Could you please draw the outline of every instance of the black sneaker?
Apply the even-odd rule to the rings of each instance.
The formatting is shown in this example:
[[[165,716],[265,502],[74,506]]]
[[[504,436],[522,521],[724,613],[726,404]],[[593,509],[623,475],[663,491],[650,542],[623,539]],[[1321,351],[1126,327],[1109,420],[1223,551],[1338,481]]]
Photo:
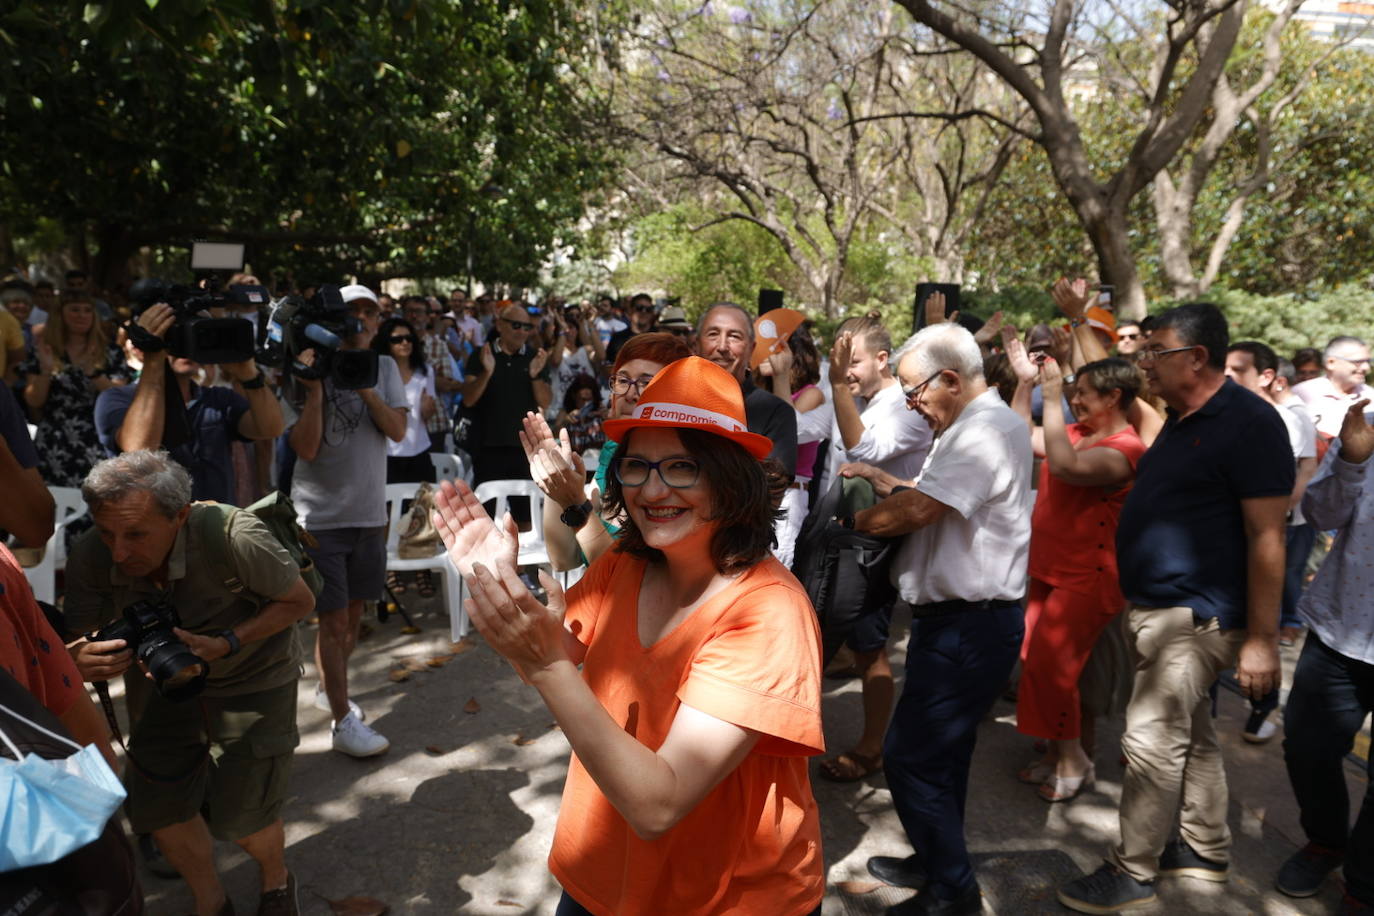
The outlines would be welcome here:
[[[976,883],[955,898],[949,900],[937,897],[928,890],[920,893],[914,897],[888,908],[885,912],[885,916],[976,916],[983,911],[981,890]]]
[[[1111,914],[1153,904],[1157,898],[1152,884],[1139,882],[1110,863],[1104,863],[1098,870],[1073,881],[1061,888],[1057,895],[1060,903],[1075,911],[1091,914]]]
[[[927,884],[927,876],[917,854],[904,858],[885,856],[873,856],[867,860],[867,869],[870,874],[889,885],[920,890]]]
[[[258,916],[298,916],[298,909],[297,886],[294,874],[288,871],[286,887],[262,893],[257,912]]]
[[[1159,860],[1159,875],[1184,876],[1223,884],[1228,880],[1229,864],[1209,860],[1201,856],[1184,840],[1180,838],[1169,842]]]
[[[1315,895],[1328,875],[1343,863],[1345,852],[1309,843],[1288,858],[1281,867],[1276,880],[1276,888],[1290,897],[1307,897]]]

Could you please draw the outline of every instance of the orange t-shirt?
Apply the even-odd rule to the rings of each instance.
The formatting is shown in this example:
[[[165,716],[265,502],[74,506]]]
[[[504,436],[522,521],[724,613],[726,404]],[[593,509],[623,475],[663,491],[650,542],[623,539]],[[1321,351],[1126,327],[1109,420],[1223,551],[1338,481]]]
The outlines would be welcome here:
[[[1053,476],[1046,460],[1042,465],[1037,501],[1033,511],[1029,566],[1029,575],[1052,586],[1081,594],[1100,597],[1107,607],[1115,608],[1125,604],[1118,585],[1115,534],[1122,507],[1131,487],[1130,483],[1116,488],[1074,485]],[[1110,448],[1123,453],[1134,472],[1146,447],[1134,429],[1130,426],[1097,442],[1090,448]],[[1081,424],[1072,424],[1066,428],[1070,444],[1076,444],[1089,433]]]
[[[751,753],[666,834],[651,842],[638,837],[573,755],[549,861],[550,870],[570,895],[590,911],[604,916],[722,914],[797,916],[814,910],[824,894],[824,878],[818,810],[810,786],[806,757],[823,752],[820,700],[820,643],[817,619],[804,589],[771,555],[747,571],[651,647],[643,648],[638,638],[637,603],[646,561],[612,549],[601,556],[569,593],[567,623],[587,648],[582,675],[607,712],[643,745],[657,750],[666,738],[680,703],[762,734]]]
[[[84,689],[80,674],[61,639],[49,623],[38,606],[28,582],[16,558],[4,545],[0,543],[0,667],[7,671],[51,712],[59,717],[65,714]]]

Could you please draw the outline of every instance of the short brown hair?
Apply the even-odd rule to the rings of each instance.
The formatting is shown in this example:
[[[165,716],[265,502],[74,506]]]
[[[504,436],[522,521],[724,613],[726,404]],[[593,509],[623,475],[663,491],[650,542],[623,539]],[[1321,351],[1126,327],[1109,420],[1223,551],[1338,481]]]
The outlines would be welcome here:
[[[677,429],[677,433],[688,455],[697,460],[710,490],[711,520],[717,523],[710,546],[714,566],[721,574],[731,574],[752,567],[768,554],[772,546],[775,515],[763,464],[734,442],[703,430]],[[647,545],[630,515],[626,513],[623,488],[613,468],[606,478],[606,507],[610,516],[624,516],[616,549],[649,560],[663,559],[662,552]],[[618,447],[617,456],[625,455],[634,433],[633,428]]]
[[[1124,413],[1140,393],[1142,385],[1142,372],[1134,363],[1119,357],[1109,357],[1104,359],[1085,364],[1075,374],[1080,383],[1085,382],[1095,391],[1100,394],[1106,394],[1113,390],[1117,390],[1121,393],[1118,407]]]
[[[613,370],[617,370],[629,361],[640,359],[666,365],[680,359],[693,355],[691,349],[682,338],[666,332],[648,332],[630,337],[618,351]]]

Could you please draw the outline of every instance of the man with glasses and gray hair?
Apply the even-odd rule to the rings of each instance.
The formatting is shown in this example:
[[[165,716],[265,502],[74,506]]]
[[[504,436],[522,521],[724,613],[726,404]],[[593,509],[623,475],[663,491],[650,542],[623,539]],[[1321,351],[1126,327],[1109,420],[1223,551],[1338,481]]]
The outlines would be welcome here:
[[[1365,383],[1371,366],[1369,347],[1362,339],[1351,336],[1338,336],[1331,339],[1323,352],[1324,376],[1307,380],[1294,386],[1293,392],[1306,403],[1319,432],[1331,437],[1338,437],[1347,412],[1352,404],[1363,399],[1374,400],[1374,388]]]
[[[1228,880],[1227,780],[1211,717],[1210,689],[1221,672],[1234,666],[1239,687],[1255,701],[1279,685],[1278,628],[1285,555],[1285,520],[1296,471],[1285,425],[1272,406],[1224,375],[1229,338],[1226,318],[1214,304],[1185,304],[1156,316],[1149,340],[1137,356],[1150,391],[1168,404],[1168,418],[1156,441],[1140,460],[1135,483],[1123,507],[1116,536],[1121,589],[1128,602],[1127,623],[1137,665],[1121,748],[1127,760],[1120,805],[1121,839],[1099,869],[1062,887],[1058,901],[1082,913],[1114,913],[1154,901],[1154,881],[1161,876],[1188,876],[1219,883]],[[1174,821],[1180,822],[1179,837],[1171,840]]]
[[[970,332],[952,322],[926,326],[897,352],[898,376],[907,407],[920,413],[936,436],[916,481],[904,480],[877,469],[866,475],[883,500],[841,522],[864,534],[904,538],[892,566],[892,579],[913,615],[903,686],[883,746],[883,762],[894,805],[915,854],[902,858],[879,855],[868,860],[868,871],[889,884],[922,889],[919,895],[890,909],[888,913],[980,913],[981,895],[963,835],[970,764],[979,723],[1006,686],[1025,632],[1020,601],[1026,589],[1030,534],[1032,449],[1027,425],[984,380],[980,347]]]

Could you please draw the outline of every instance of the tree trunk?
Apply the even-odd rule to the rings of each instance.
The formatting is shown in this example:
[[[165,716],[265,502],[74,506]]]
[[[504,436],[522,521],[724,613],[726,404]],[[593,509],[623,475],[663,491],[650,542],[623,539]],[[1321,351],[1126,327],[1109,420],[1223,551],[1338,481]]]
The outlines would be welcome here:
[[[1167,171],[1162,170],[1156,176],[1152,186],[1152,195],[1161,249],[1161,269],[1172,296],[1180,300],[1197,296],[1199,285],[1191,254],[1193,196],[1179,192]]]
[[[1123,208],[1109,206],[1103,208],[1096,219],[1082,219],[1097,256],[1101,281],[1114,286],[1114,305],[1116,316],[1141,320],[1146,314],[1146,298],[1139,275],[1134,254],[1130,249],[1127,217]]]

